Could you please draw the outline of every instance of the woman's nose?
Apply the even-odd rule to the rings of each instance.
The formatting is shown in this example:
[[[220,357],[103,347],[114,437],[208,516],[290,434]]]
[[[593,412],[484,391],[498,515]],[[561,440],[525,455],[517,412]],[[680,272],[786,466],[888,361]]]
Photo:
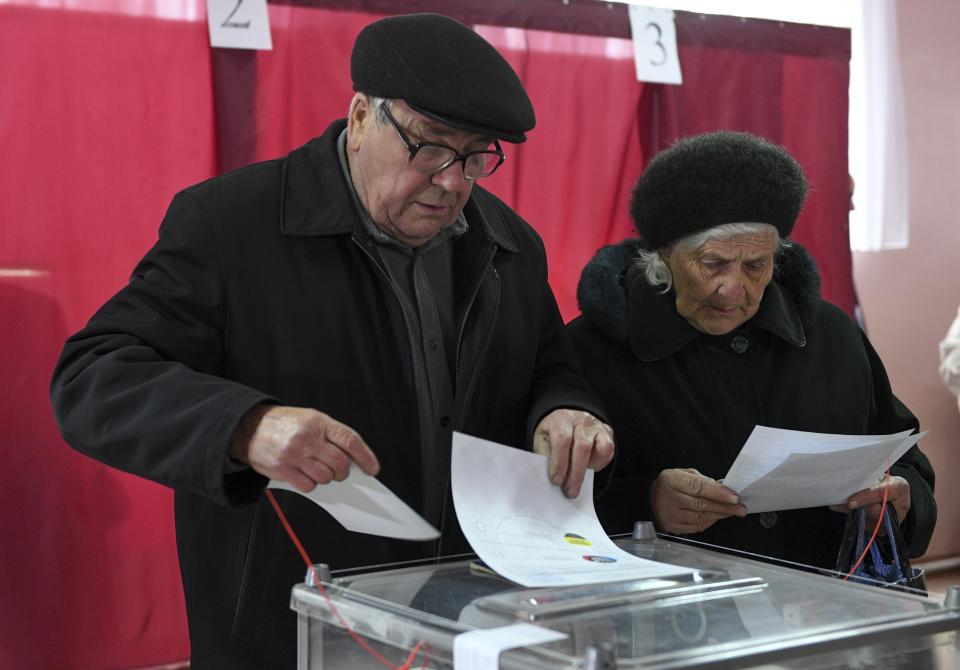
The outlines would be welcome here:
[[[718,289],[718,294],[727,300],[740,299],[743,295],[745,291],[743,283],[737,278],[732,277],[729,279],[724,281]]]

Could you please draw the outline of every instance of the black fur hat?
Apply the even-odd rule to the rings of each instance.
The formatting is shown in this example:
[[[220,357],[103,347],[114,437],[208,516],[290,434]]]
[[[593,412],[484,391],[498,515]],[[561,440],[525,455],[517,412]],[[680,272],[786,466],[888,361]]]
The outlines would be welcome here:
[[[766,223],[776,227],[782,239],[788,237],[800,212],[807,190],[807,183],[800,165],[784,148],[759,137],[743,132],[719,131],[682,139],[653,158],[634,187],[630,203],[630,213],[644,249],[659,249],[684,236],[722,224],[743,222]]]
[[[422,13],[387,17],[366,26],[358,35],[351,55],[351,75],[354,90],[379,97],[401,99],[418,112],[452,127],[516,143],[526,141],[525,132],[535,127],[535,117],[532,105],[517,75],[509,64],[491,44],[467,26],[451,18],[437,14]]]

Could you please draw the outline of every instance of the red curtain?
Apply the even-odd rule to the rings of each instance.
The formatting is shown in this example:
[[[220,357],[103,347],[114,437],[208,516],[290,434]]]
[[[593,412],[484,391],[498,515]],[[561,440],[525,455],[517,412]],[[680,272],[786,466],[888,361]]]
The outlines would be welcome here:
[[[0,668],[125,668],[175,661],[189,656],[174,544],[171,494],[157,486],[98,464],[67,449],[56,430],[45,392],[62,341],[120,286],[153,239],[169,199],[177,189],[239,164],[279,155],[317,135],[330,120],[344,116],[352,92],[348,75],[349,50],[358,31],[387,8],[385,2],[360,2],[367,13],[337,9],[348,2],[270,4],[274,51],[259,53],[209,49],[203,15],[195,11],[184,20],[0,4],[0,142],[5,160],[0,165],[0,367],[0,441],[8,460],[0,485],[0,571],[5,589],[0,614]],[[678,14],[677,25],[684,86],[641,85],[634,80],[625,7],[594,2],[421,0],[409,8],[445,11],[470,22],[505,54],[521,75],[537,110],[538,124],[525,145],[507,147],[507,163],[487,184],[542,233],[550,259],[550,279],[566,319],[576,315],[575,288],[582,267],[599,247],[632,234],[626,208],[627,192],[652,154],[681,135],[717,128],[754,130],[786,145],[801,161],[812,183],[811,196],[794,237],[810,247],[822,266],[825,296],[851,312],[853,303],[847,238],[846,95],[849,37],[846,31]],[[90,0],[99,8],[131,8],[125,0]]]
[[[719,129],[742,130],[759,134],[785,146],[800,161],[810,183],[809,195],[792,237],[812,251],[821,271],[823,296],[853,316],[855,304],[848,222],[850,197],[847,157],[847,103],[850,53],[849,32],[845,30],[763,21],[744,21],[734,17],[703,18],[681,12],[676,25],[685,85],[650,87],[641,107],[642,144],[651,154],[671,144],[677,137]]]
[[[464,20],[494,22],[476,28],[503,53],[519,73],[535,106],[538,122],[525,145],[507,146],[508,162],[483,185],[495,192],[531,223],[543,237],[550,258],[550,281],[566,320],[578,314],[575,295],[579,273],[598,247],[633,234],[625,206],[629,191],[649,157],[679,137],[721,128],[754,132],[786,146],[801,162],[811,183],[810,196],[792,237],[808,247],[821,266],[824,297],[853,314],[854,300],[847,222],[849,204],[846,145],[849,34],[846,30],[677,12],[677,32],[685,85],[640,85],[635,78],[625,5],[574,4],[561,18],[565,33],[507,26],[551,25],[549,8],[540,0],[531,0],[539,15],[526,3],[493,2],[483,9],[454,2],[445,11]],[[315,136],[328,120],[344,116],[352,91],[349,78],[349,53],[357,32],[380,15],[342,9],[351,2],[303,0],[271,7],[274,51],[256,54],[219,51],[214,58],[222,167],[230,167],[279,155]],[[429,1],[410,2],[410,10],[431,5]],[[384,2],[365,2],[371,10],[380,9]]]
[[[82,327],[93,311],[126,282],[129,272],[156,237],[157,225],[174,191],[215,172],[210,58],[206,28],[202,22],[0,4],[0,301],[0,371],[0,443],[5,460],[0,487],[0,668],[124,668],[185,659],[188,649],[172,521],[172,496],[168,490],[99,464],[67,448],[59,436],[50,409],[46,386],[66,336]]]

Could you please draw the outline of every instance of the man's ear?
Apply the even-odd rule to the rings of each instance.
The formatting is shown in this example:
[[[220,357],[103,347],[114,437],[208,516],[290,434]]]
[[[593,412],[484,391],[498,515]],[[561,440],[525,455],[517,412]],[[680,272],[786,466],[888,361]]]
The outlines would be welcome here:
[[[373,119],[373,110],[368,97],[362,93],[356,93],[351,101],[347,119],[347,149],[351,151],[358,151],[365,133],[368,132]]]

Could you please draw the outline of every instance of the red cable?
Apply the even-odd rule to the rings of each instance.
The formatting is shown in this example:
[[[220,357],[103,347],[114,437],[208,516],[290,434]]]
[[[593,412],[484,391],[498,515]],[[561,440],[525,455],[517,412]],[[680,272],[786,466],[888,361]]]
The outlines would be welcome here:
[[[410,670],[413,662],[424,643],[422,640],[414,646],[404,664],[398,667],[393,664],[356,633],[336,608],[322,583],[317,579],[314,584],[326,601],[331,611],[341,625],[357,644],[382,664],[393,670]],[[265,493],[288,535],[304,561],[308,570],[312,567],[313,563],[276,500],[271,490],[267,488]],[[424,667],[426,667],[428,658],[426,650],[424,649],[425,658]]]
[[[883,488],[883,497],[881,505],[881,509],[874,529],[868,542],[859,558],[850,571],[844,577],[844,582],[852,576],[863,561],[874,541],[883,522],[888,496],[888,481]],[[889,480],[890,466],[888,457],[886,472],[886,479]]]
[[[265,491],[267,497],[273,507],[283,526],[305,563],[308,569],[312,567],[313,563],[288,521],[286,517],[277,502],[271,490],[268,487]]]
[[[424,644],[424,640],[420,640],[412,649],[405,662],[398,670],[411,670],[414,661],[420,649]],[[422,665],[423,668],[428,667],[429,661],[429,655],[424,648],[424,661]]]

